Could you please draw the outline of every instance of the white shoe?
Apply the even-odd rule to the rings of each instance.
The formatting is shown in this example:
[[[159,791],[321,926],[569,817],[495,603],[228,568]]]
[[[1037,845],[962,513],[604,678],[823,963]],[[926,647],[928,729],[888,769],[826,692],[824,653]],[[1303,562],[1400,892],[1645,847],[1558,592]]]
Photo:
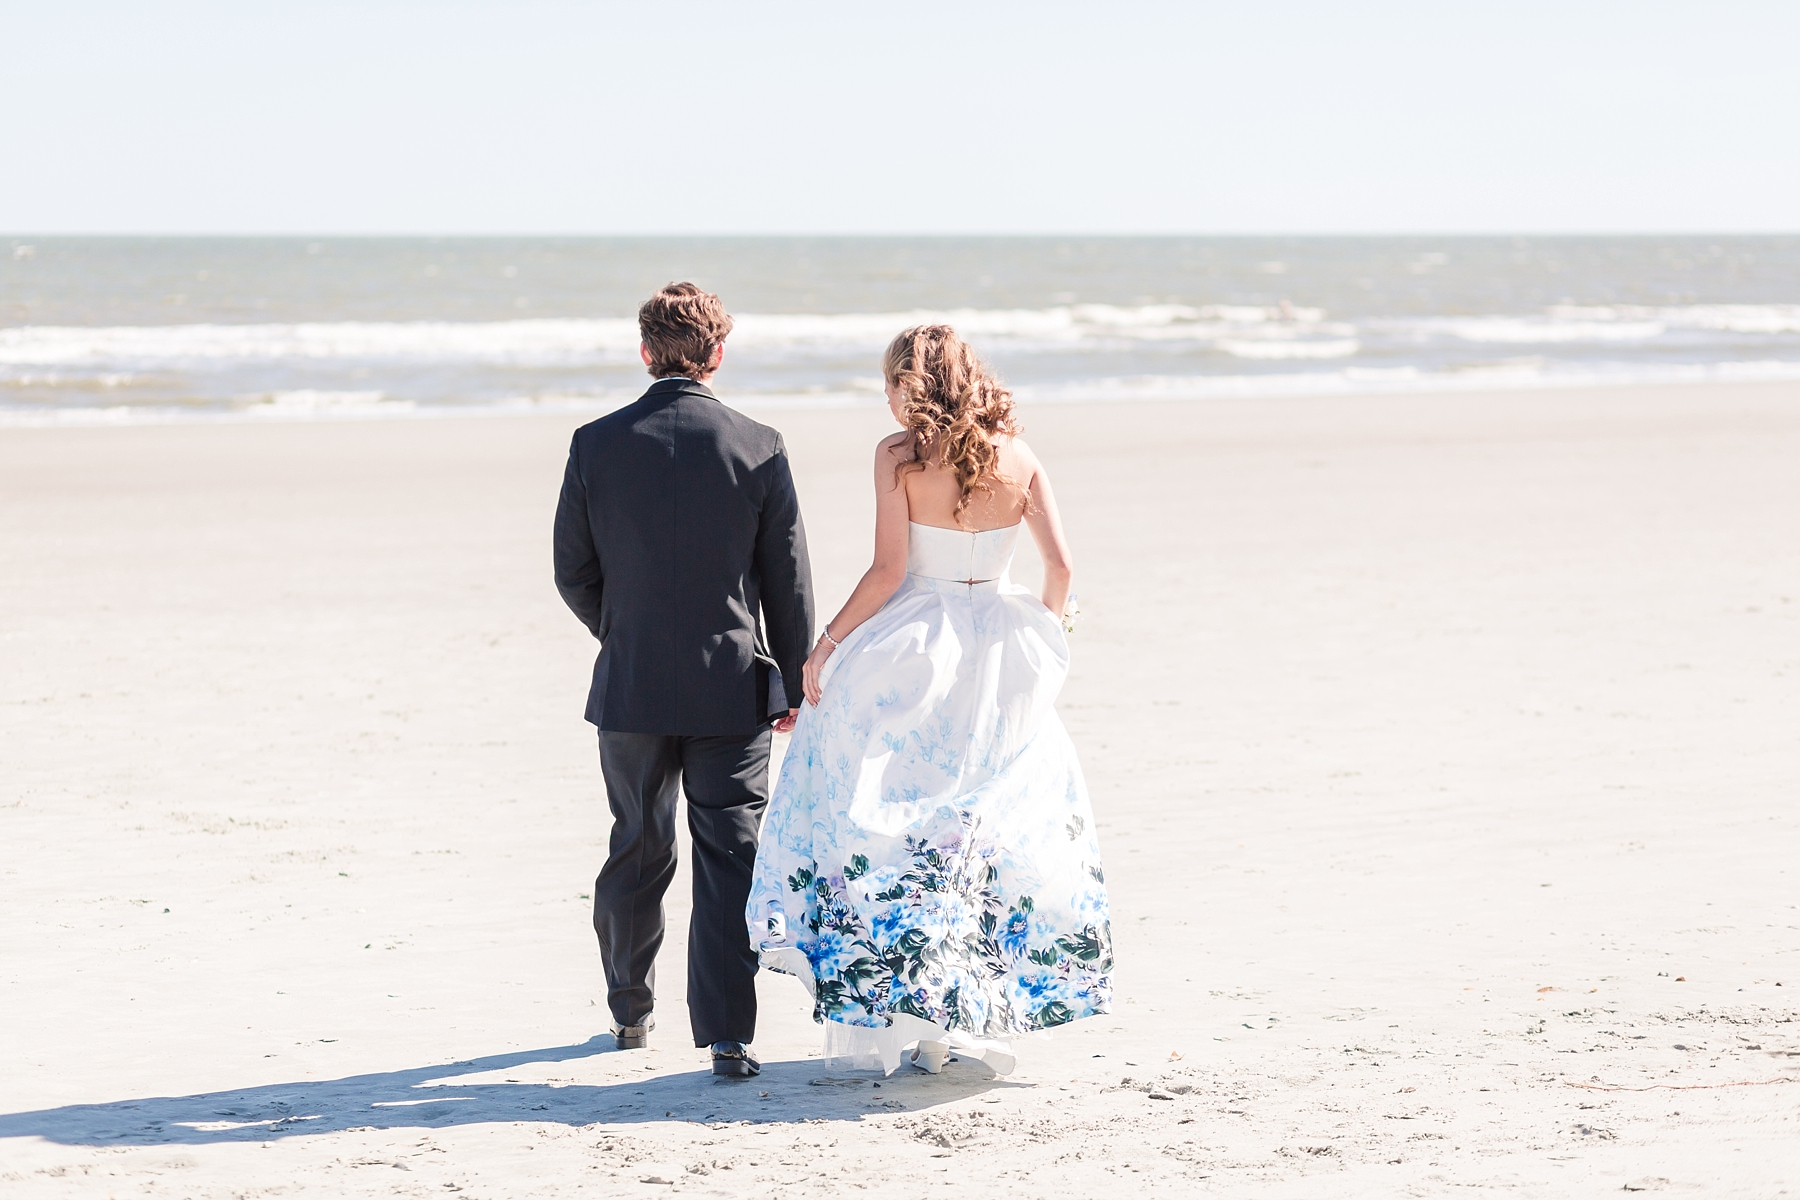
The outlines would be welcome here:
[[[921,1041],[913,1052],[911,1060],[914,1065],[931,1074],[940,1073],[948,1057],[949,1049],[948,1043]]]

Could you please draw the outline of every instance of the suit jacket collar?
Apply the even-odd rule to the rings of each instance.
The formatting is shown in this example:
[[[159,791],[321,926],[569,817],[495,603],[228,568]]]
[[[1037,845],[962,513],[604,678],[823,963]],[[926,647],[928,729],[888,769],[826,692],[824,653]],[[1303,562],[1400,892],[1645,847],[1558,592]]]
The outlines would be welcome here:
[[[670,397],[679,394],[689,394],[717,400],[715,394],[704,384],[685,378],[665,378],[656,380],[645,394],[644,399]]]

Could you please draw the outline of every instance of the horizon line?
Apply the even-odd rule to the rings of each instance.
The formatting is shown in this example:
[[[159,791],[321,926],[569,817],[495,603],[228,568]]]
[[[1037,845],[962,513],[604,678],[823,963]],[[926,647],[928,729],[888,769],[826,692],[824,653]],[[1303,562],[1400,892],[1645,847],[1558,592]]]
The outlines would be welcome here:
[[[322,231],[312,230],[208,231],[180,230],[0,231],[0,238],[9,240],[73,238],[342,239],[412,238],[421,239],[631,239],[654,240],[701,239],[709,240],[792,239],[796,238],[925,240],[936,239],[1087,239],[1452,238],[1511,238],[1800,237],[1800,228],[1784,230],[1659,229],[1645,230],[1487,230],[1421,231],[1417,230],[1281,231],[991,231],[931,232],[909,231],[736,231],[426,231],[388,230]]]

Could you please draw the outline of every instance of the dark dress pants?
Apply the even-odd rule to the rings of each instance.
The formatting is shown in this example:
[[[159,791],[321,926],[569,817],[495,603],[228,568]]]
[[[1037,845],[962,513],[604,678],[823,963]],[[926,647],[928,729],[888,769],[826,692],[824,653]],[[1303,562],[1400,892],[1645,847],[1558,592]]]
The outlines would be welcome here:
[[[696,1046],[708,1046],[717,1041],[753,1042],[757,1007],[754,980],[758,962],[749,944],[745,915],[762,814],[767,801],[771,733],[766,727],[753,735],[677,736],[600,731],[600,757],[613,820],[608,858],[595,883],[594,917],[613,1019],[621,1025],[641,1024],[654,1007],[654,960],[664,938],[663,898],[676,869],[675,813],[679,783],[688,800],[688,825],[692,842],[693,908],[688,945],[688,1007]]]

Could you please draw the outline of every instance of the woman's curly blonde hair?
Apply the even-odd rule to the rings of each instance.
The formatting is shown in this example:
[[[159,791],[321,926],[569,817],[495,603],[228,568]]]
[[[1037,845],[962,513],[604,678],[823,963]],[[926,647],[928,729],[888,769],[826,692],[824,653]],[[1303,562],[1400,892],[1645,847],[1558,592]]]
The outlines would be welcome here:
[[[883,374],[900,396],[900,418],[911,435],[913,458],[897,466],[896,472],[923,470],[927,460],[953,472],[961,491],[954,518],[965,529],[964,513],[975,491],[992,492],[995,482],[1012,483],[999,472],[999,453],[992,439],[1019,434],[1012,395],[949,325],[912,326],[895,337],[884,354]]]

